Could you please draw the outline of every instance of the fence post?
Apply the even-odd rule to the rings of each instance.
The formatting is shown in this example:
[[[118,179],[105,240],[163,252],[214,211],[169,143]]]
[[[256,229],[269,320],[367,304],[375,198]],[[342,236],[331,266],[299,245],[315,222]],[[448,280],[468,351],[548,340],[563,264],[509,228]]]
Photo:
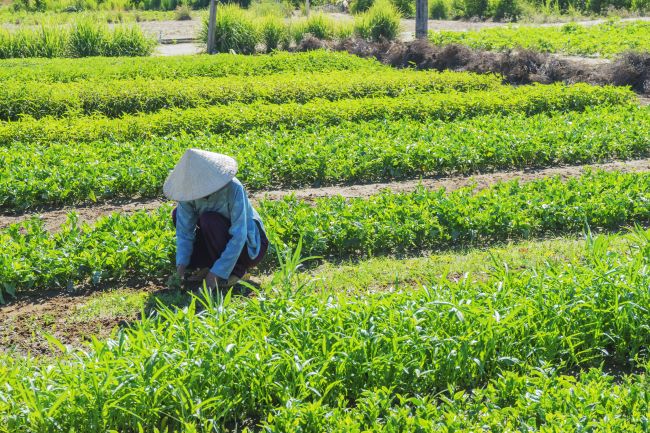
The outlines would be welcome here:
[[[216,22],[216,0],[210,0],[209,19],[208,27],[208,31],[207,50],[208,54],[214,54],[215,52],[216,36],[215,32]]]
[[[416,0],[416,39],[422,39],[427,38],[428,30],[428,0]]]

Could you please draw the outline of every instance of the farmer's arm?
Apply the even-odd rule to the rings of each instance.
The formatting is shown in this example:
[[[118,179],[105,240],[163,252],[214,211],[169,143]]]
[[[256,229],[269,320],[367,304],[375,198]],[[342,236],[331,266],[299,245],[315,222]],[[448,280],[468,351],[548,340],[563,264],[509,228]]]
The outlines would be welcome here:
[[[246,200],[245,193],[242,187],[234,185],[231,187],[230,200],[230,217],[231,225],[229,231],[231,238],[227,244],[225,249],[222,253],[211,269],[212,274],[225,280],[229,278],[236,263],[246,243],[247,237],[247,229]]]
[[[189,263],[192,254],[195,235],[196,226],[198,218],[197,212],[191,204],[187,202],[179,202],[176,213],[176,265],[181,277],[186,267]]]

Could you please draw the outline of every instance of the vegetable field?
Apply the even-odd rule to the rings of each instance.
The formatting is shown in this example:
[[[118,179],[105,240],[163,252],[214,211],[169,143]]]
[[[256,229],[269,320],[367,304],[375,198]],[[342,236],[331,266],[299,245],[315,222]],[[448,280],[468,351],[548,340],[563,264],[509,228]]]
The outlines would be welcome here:
[[[560,27],[540,27],[526,26],[485,29],[478,31],[459,32],[443,31],[431,33],[429,39],[436,44],[460,43],[475,48],[496,51],[502,51],[521,47],[541,52],[557,53],[575,55],[609,57],[627,51],[640,51],[644,52],[650,50],[650,23],[641,21],[625,22],[609,21],[602,24],[590,26],[584,26],[574,23],[568,23]]]
[[[648,369],[650,362],[650,172],[643,170],[577,170],[556,176],[521,179],[507,173],[616,161],[619,166],[650,158],[650,112],[628,88],[579,84],[507,86],[498,75],[392,69],[377,62],[344,54],[316,51],[297,54],[195,56],[186,58],[107,58],[3,60],[0,70],[0,216],[22,219],[0,230],[0,433],[246,432],[648,432],[650,408]],[[238,177],[252,195],[272,243],[267,257],[244,285],[232,291],[183,293],[174,278],[175,233],[170,214],[174,203],[162,203],[154,209],[102,214],[83,222],[75,211],[161,199],[163,181],[183,152],[192,147],[233,155],[240,164]],[[397,182],[444,177],[463,177],[465,188],[398,190]],[[353,194],[306,197],[287,190],[324,187]],[[51,229],[39,215],[70,210],[59,228]],[[474,174],[508,180],[478,184],[466,181]],[[362,185],[384,181],[388,189],[363,194]],[[268,193],[280,188],[282,199]]]

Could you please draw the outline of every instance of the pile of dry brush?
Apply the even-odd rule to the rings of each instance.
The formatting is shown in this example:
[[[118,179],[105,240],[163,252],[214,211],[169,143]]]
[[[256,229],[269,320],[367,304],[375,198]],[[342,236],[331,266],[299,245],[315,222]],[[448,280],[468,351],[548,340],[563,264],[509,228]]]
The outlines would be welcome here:
[[[586,60],[561,58],[550,54],[521,49],[498,53],[473,49],[457,44],[438,46],[423,40],[407,42],[370,42],[360,39],[347,39],[335,43],[323,41],[312,37],[306,37],[296,49],[302,51],[324,48],[347,52],[364,57],[374,57],[383,63],[399,68],[413,67],[419,69],[466,71],[481,73],[496,73],[502,75],[506,83],[513,84],[546,83],[560,82],[571,83],[582,82],[601,85],[609,84],[623,86],[629,86],[638,93],[650,93],[650,53],[629,52],[621,54],[613,62],[591,62]]]

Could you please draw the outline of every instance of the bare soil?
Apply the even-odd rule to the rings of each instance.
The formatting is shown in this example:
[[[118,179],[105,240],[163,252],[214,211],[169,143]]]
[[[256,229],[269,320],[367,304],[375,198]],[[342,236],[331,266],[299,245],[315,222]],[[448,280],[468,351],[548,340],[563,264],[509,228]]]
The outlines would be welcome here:
[[[191,298],[190,291],[180,292],[176,289],[169,288],[162,281],[136,282],[125,282],[119,286],[90,289],[74,293],[66,293],[55,290],[23,293],[6,305],[0,305],[0,352],[9,352],[29,353],[33,355],[56,355],[60,349],[50,343],[44,335],[51,335],[67,347],[80,347],[93,337],[104,339],[110,337],[116,328],[127,328],[142,318],[140,310],[136,308],[120,315],[102,313],[84,316],[78,313],[85,305],[109,291],[116,292],[120,296],[145,293],[146,297],[144,304],[145,315],[151,314],[160,302],[171,307],[182,308],[190,304]],[[233,294],[240,296],[251,296],[255,295],[247,288],[239,285],[233,288]],[[248,276],[245,282],[260,287],[260,276]]]
[[[111,334],[112,330],[119,326],[127,326],[131,322],[139,319],[139,314],[121,317],[96,317],[86,320],[70,320],[78,308],[101,293],[82,292],[77,294],[68,294],[56,291],[21,295],[18,300],[4,306],[0,306],[0,350],[13,350],[34,355],[55,353],[56,349],[52,347],[44,335],[47,334],[53,336],[65,345],[79,346],[85,341],[89,341],[91,337],[105,338]],[[156,291],[161,289],[152,285],[145,285],[129,291]]]
[[[291,194],[302,200],[311,201],[319,198],[340,195],[344,197],[367,197],[385,190],[396,192],[409,192],[420,186],[430,189],[444,188],[449,191],[474,185],[476,189],[484,189],[495,183],[515,179],[525,182],[556,175],[564,179],[580,176],[586,169],[597,169],[609,171],[636,172],[650,171],[650,159],[620,161],[598,164],[571,166],[477,174],[472,176],[437,177],[395,182],[353,185],[341,185],[313,188],[260,191],[251,195],[254,202],[262,199],[279,200]],[[166,202],[160,199],[137,199],[130,201],[117,201],[56,209],[48,209],[35,213],[27,213],[12,215],[0,215],[0,228],[37,216],[43,220],[46,228],[56,232],[66,220],[67,214],[72,211],[76,212],[80,222],[91,223],[101,217],[116,212],[130,213],[140,210],[154,210]]]
[[[77,213],[79,217],[79,223],[92,223],[102,216],[108,215],[115,212],[131,213],[141,210],[150,211],[158,208],[162,205],[163,201],[159,199],[137,199],[133,200],[127,200],[109,201],[97,204],[90,204],[83,206],[44,209],[38,212],[33,212],[11,215],[0,215],[0,229],[12,224],[37,216],[43,220],[46,228],[53,231],[57,231],[66,220],[66,215],[73,211]]]
[[[204,44],[192,43],[181,43],[175,44],[159,44],[157,45],[153,54],[155,56],[171,56],[190,55],[194,55],[198,54],[205,53],[206,50]]]

